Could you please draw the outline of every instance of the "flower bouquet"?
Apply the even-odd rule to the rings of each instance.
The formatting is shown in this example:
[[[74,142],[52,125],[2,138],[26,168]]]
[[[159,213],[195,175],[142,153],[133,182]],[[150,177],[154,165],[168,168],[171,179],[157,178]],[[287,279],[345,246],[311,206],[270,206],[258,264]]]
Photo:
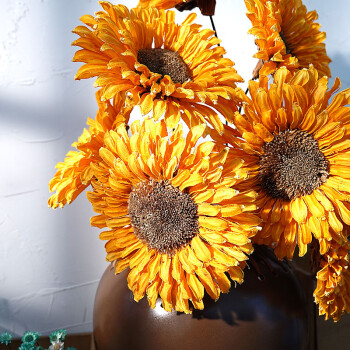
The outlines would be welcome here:
[[[101,229],[100,239],[106,240],[107,261],[112,262],[116,275],[127,269],[127,284],[137,302],[146,296],[151,309],[160,297],[163,310],[188,313],[205,308],[203,299],[206,294],[216,301],[222,293],[229,293],[232,282],[243,283],[245,268],[255,247],[262,245],[270,247],[279,259],[293,259],[296,250],[303,257],[310,249],[317,285],[313,295],[320,313],[336,321],[346,312],[350,312],[350,290],[348,226],[350,222],[350,139],[350,124],[350,89],[339,92],[340,81],[337,77],[332,87],[328,87],[330,61],[325,49],[325,33],[320,31],[316,11],[309,12],[300,0],[245,0],[247,15],[253,24],[250,32],[255,38],[258,62],[246,93],[238,85],[244,81],[234,68],[234,62],[225,56],[225,50],[212,29],[203,29],[195,23],[196,14],[192,13],[179,25],[175,19],[175,12],[169,9],[190,10],[198,6],[204,15],[213,16],[216,1],[140,0],[139,7],[131,9],[101,0],[99,13],[80,17],[83,24],[73,30],[79,36],[72,44],[80,48],[72,60],[83,63],[76,75],[76,79],[95,78],[97,114],[95,119],[88,119],[88,125],[63,162],[57,165],[57,172],[50,183],[49,207],[56,208],[71,203],[82,191],[91,186],[87,196],[97,215],[91,219],[91,224]],[[129,124],[131,113],[138,109],[143,117]]]

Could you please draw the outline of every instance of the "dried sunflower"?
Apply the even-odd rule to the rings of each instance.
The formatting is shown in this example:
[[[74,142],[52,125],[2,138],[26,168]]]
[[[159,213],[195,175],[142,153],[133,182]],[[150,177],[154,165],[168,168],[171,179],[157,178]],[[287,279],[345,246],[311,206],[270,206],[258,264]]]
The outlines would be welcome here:
[[[137,121],[131,125],[132,137],[128,136],[124,125],[120,125],[115,131],[107,132],[104,139],[105,145],[98,151],[102,161],[92,164],[94,176],[92,180],[93,191],[88,193],[88,197],[98,215],[91,219],[92,226],[108,229],[100,234],[101,239],[106,240],[107,261],[115,262],[115,274],[129,268],[127,280],[137,302],[146,295],[150,305],[153,309],[159,294],[165,309],[190,313],[189,300],[196,309],[202,309],[205,289],[214,300],[222,293],[228,292],[231,285],[228,275],[235,281],[241,283],[243,279],[242,268],[252,248],[250,237],[256,233],[255,226],[261,221],[249,211],[255,209],[254,201],[255,195],[250,191],[238,193],[231,187],[240,180],[234,170],[242,167],[241,159],[225,162],[228,150],[215,151],[213,142],[204,142],[195,147],[196,142],[203,134],[205,128],[202,124],[191,128],[186,138],[182,137],[182,128],[179,124],[170,136],[164,121],[145,120],[142,125]]]
[[[49,188],[50,192],[55,192],[48,200],[49,206],[53,208],[61,207],[72,202],[85,188],[89,186],[91,179],[93,175],[91,165],[98,157],[99,149],[103,144],[104,135],[107,130],[111,130],[123,123],[128,122],[130,110],[123,110],[121,106],[121,98],[118,104],[113,104],[109,101],[101,103],[100,92],[97,92],[96,97],[99,107],[95,120],[88,118],[87,124],[89,125],[89,130],[84,129],[83,134],[79,137],[78,142],[74,142],[72,145],[78,151],[69,151],[64,161],[56,165],[57,171],[49,184]]]
[[[330,77],[331,73],[329,67],[331,61],[326,52],[324,41],[326,37],[326,33],[320,31],[320,25],[314,21],[318,18],[317,11],[312,11],[308,12],[301,0],[245,0],[247,11],[247,15],[252,23],[252,28],[248,31],[256,37],[256,43],[258,47],[258,52],[253,56],[260,60],[258,66],[261,75],[267,75],[271,74],[279,67],[285,66],[291,71],[302,68],[307,68],[311,63],[318,70],[320,75],[324,75]],[[257,78],[259,73],[256,68],[253,79]]]
[[[140,0],[138,6],[144,8],[150,7],[154,7],[160,9],[169,9],[175,7],[180,11],[187,10],[191,10],[198,7],[203,15],[207,15],[209,16],[214,15],[215,12],[216,0]]]
[[[350,245],[348,240],[341,244],[332,241],[330,248],[327,253],[321,256],[316,277],[317,279],[317,286],[314,292],[315,301],[319,306],[319,315],[325,315],[326,320],[332,318],[337,322],[345,312],[350,313],[350,283],[349,260],[349,253]]]
[[[246,99],[243,115],[236,113],[234,120],[236,129],[226,126],[222,136],[212,130],[211,135],[219,143],[232,145],[228,159],[238,157],[244,160],[250,179],[240,184],[241,188],[250,188],[258,192],[257,204],[260,208],[259,215],[264,221],[262,229],[255,237],[255,243],[275,246],[275,253],[280,258],[287,257],[291,260],[297,243],[301,257],[305,254],[313,236],[319,241],[321,256],[327,253],[332,239],[339,244],[346,239],[342,224],[350,225],[350,162],[350,109],[347,105],[350,100],[350,88],[335,95],[330,105],[328,100],[341,84],[337,77],[332,88],[328,90],[328,78],[324,76],[318,80],[318,71],[311,65],[309,69],[301,69],[294,76],[284,67],[276,71],[273,84],[269,87],[267,77],[261,78],[259,82],[251,81],[249,85],[251,99]]]
[[[218,131],[222,131],[222,124],[215,110],[217,104],[224,106],[228,105],[231,110],[237,110],[236,104],[238,104],[236,82],[241,82],[242,78],[237,74],[232,61],[223,57],[225,50],[217,45],[220,41],[214,36],[214,32],[208,29],[200,30],[200,26],[192,23],[197,15],[191,13],[181,25],[175,24],[175,13],[171,11],[166,12],[152,8],[137,8],[130,11],[124,6],[101,2],[104,11],[97,12],[95,17],[85,15],[81,19],[87,26],[79,26],[73,31],[81,37],[72,43],[83,48],[74,55],[74,61],[85,62],[76,75],[76,79],[96,77],[95,86],[102,88],[102,99],[107,100],[117,97],[119,92],[128,97],[127,104],[131,106],[139,105],[143,116],[151,112],[156,120],[164,116],[168,127],[175,127],[181,116],[189,127],[206,122],[214,126]]]

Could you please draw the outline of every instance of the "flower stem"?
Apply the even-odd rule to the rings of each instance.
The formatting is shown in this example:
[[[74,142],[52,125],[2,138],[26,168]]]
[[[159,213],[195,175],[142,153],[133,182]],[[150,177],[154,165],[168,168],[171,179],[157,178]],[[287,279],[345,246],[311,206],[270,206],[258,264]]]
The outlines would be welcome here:
[[[264,61],[260,59],[259,60],[257,64],[252,73],[252,80],[258,79],[259,77],[259,72],[262,67],[264,63]]]
[[[214,32],[215,32],[215,35],[218,39],[218,36],[214,22],[213,17],[212,15],[208,16],[210,17],[211,24]],[[220,46],[220,44],[217,45]]]

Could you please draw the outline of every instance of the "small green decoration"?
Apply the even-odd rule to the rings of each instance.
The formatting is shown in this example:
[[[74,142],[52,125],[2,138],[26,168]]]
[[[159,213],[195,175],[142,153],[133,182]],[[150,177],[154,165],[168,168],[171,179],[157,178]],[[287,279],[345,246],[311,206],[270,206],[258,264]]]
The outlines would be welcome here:
[[[18,350],[50,350],[54,349],[69,350],[78,350],[74,347],[70,347],[64,348],[64,341],[67,334],[67,330],[60,329],[51,333],[49,336],[51,344],[48,349],[41,346],[37,343],[40,337],[40,333],[28,331],[24,333],[21,339],[22,343]],[[12,342],[13,335],[5,331],[4,333],[0,333],[0,344],[3,344],[7,346]],[[0,346],[1,350],[3,348]]]
[[[51,343],[59,341],[64,341],[67,333],[67,331],[62,329],[59,329],[59,330],[52,332],[49,336]]]
[[[10,344],[12,341],[12,334],[11,334],[6,331],[4,333],[0,333],[0,344],[5,344],[6,346]]]
[[[21,339],[23,343],[29,343],[34,344],[39,340],[40,336],[40,335],[38,332],[34,332],[28,331],[26,332],[25,332]]]
[[[52,345],[50,345],[48,350],[64,350],[64,343],[59,341],[55,341],[50,344]]]
[[[35,350],[36,347],[35,342],[24,342],[26,343],[22,343],[20,347],[19,346],[18,350]],[[23,337],[22,340],[23,342]]]

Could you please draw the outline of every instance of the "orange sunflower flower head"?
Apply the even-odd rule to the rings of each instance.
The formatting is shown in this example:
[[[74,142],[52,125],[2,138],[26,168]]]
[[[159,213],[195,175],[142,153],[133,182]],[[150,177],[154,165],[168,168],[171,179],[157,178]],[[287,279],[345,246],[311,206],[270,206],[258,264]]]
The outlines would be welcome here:
[[[192,23],[197,15],[191,13],[181,25],[175,24],[175,13],[171,11],[166,12],[152,8],[137,8],[130,11],[124,6],[112,4],[102,1],[103,11],[97,12],[95,17],[85,15],[81,19],[86,26],[77,26],[73,32],[81,36],[72,44],[83,48],[74,55],[74,61],[86,63],[77,71],[76,79],[96,77],[95,86],[102,88],[101,99],[107,100],[124,96],[126,104],[130,106],[139,105],[143,116],[149,113],[157,120],[163,116],[168,127],[175,127],[181,117],[190,127],[207,122],[222,132],[222,124],[215,110],[219,110],[228,105],[230,110],[236,111],[238,102],[236,83],[243,81],[233,67],[233,61],[223,57],[225,50],[217,45],[220,41],[214,35],[212,30],[201,30],[199,25]]]
[[[314,292],[315,301],[319,306],[319,315],[325,315],[325,320],[331,318],[336,322],[340,319],[343,314],[350,312],[350,283],[349,260],[349,253],[350,245],[348,241],[344,241],[342,244],[332,241],[329,249],[327,253],[319,257],[319,264],[316,275],[317,281],[317,286]]]
[[[326,37],[326,33],[320,31],[320,25],[314,21],[318,18],[317,11],[308,12],[301,0],[245,0],[247,11],[247,15],[252,23],[252,27],[248,33],[255,35],[258,52],[253,56],[260,60],[254,73],[253,79],[257,78],[259,74],[266,76],[273,73],[280,67],[285,66],[292,72],[298,69],[307,68],[311,63],[319,72],[320,76],[324,75],[330,77],[331,73],[329,67],[331,61],[326,52],[324,41]]]
[[[263,221],[262,230],[255,236],[255,243],[264,244],[274,247],[276,255],[281,259],[285,257],[292,258],[297,244],[300,256],[306,253],[308,244],[315,238],[319,241],[321,255],[326,254],[332,241],[340,243],[347,239],[342,226],[350,224],[350,208],[349,199],[350,189],[349,168],[350,152],[350,109],[348,105],[350,100],[350,88],[338,93],[329,101],[332,95],[340,87],[340,80],[336,79],[333,87],[328,91],[328,77],[318,78],[318,71],[313,67],[298,71],[294,76],[284,67],[276,71],[273,82],[269,87],[267,77],[260,78],[259,82],[251,81],[249,87],[251,99],[246,99],[243,115],[236,113],[234,120],[236,129],[226,126],[222,137],[212,129],[211,134],[218,144],[232,146],[227,159],[238,157],[246,162],[244,166],[248,174],[248,180],[239,184],[238,188],[252,189],[258,192],[257,204],[260,208],[259,215]]]
[[[252,252],[251,238],[256,232],[256,226],[260,221],[251,211],[257,209],[250,191],[237,192],[232,186],[242,181],[244,177],[239,170],[243,163],[238,159],[226,162],[228,149],[214,148],[213,142],[203,142],[196,147],[197,140],[204,134],[205,126],[199,125],[192,127],[185,139],[180,124],[170,135],[164,121],[144,120],[141,125],[138,120],[131,125],[132,137],[128,136],[125,125],[121,125],[114,131],[105,133],[104,146],[99,149],[100,161],[92,164],[93,176],[92,183],[93,191],[88,193],[88,197],[98,215],[91,219],[91,225],[107,229],[99,235],[101,239],[106,240],[107,261],[114,262],[115,274],[129,268],[127,282],[137,302],[146,295],[152,309],[160,295],[164,309],[168,311],[174,310],[191,313],[189,302],[197,309],[203,309],[203,298],[205,290],[214,300],[230,289],[231,283],[229,278],[240,283],[243,279],[242,269],[248,254]]]
[[[84,129],[83,134],[79,137],[78,141],[71,144],[77,151],[69,151],[64,161],[56,165],[57,171],[49,184],[49,190],[55,193],[49,198],[48,205],[53,208],[61,207],[74,201],[77,196],[89,186],[93,175],[91,164],[96,161],[99,153],[99,148],[102,147],[105,133],[109,130],[112,130],[120,125],[128,122],[131,110],[129,109],[122,109],[121,103],[122,99],[117,99],[114,104],[109,101],[102,102],[100,96],[100,92],[97,92],[96,97],[99,108],[95,119],[88,118],[87,122],[89,129]]]
[[[138,6],[144,8],[150,7],[154,7],[160,9],[169,9],[175,7],[180,11],[187,10],[191,10],[198,7],[203,15],[207,15],[209,16],[214,15],[215,12],[216,0],[140,0]]]

